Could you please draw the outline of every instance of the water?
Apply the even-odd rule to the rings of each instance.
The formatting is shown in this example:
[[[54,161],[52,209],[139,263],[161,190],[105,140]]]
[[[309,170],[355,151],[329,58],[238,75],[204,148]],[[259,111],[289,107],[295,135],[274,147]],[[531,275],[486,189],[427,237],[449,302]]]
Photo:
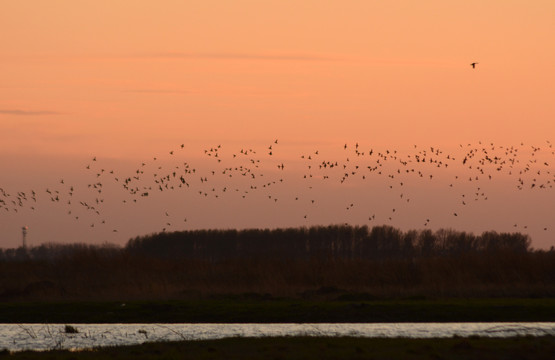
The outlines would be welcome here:
[[[555,335],[555,322],[530,322],[526,323],[393,323],[351,324],[347,323],[319,324],[72,324],[79,332],[75,334],[65,333],[65,324],[0,324],[0,348],[12,351],[63,349],[78,350],[105,346],[128,345],[138,344],[150,341],[164,341],[218,339],[228,337],[299,336],[297,335],[316,336],[337,336],[378,337],[437,338],[457,336],[465,337],[474,336],[495,337]]]

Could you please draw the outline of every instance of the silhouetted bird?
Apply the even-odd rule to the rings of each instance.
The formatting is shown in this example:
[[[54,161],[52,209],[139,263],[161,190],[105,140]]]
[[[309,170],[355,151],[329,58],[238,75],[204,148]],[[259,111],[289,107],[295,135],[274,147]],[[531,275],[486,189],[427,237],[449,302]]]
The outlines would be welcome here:
[[[471,65],[474,70],[475,68],[475,67],[478,63],[479,62],[474,62],[469,65]]]

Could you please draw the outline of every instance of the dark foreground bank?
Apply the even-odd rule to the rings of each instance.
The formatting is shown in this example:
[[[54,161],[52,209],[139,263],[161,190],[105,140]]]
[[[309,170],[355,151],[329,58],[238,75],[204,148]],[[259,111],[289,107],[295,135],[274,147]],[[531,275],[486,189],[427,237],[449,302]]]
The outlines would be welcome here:
[[[240,297],[226,297],[199,300],[92,302],[24,302],[0,303],[0,318],[2,323],[330,323],[420,322],[555,322],[555,298],[527,299],[496,298],[492,299],[416,299],[394,300],[368,300],[362,295],[350,295],[334,300],[309,300],[268,298],[254,295],[247,295]]]
[[[555,351],[555,336],[539,337],[487,338],[408,339],[388,339],[343,337],[339,338],[293,337],[265,338],[232,338],[216,340],[151,343],[134,346],[104,348],[78,352],[63,351],[3,353],[4,357],[11,359],[172,359],[489,359],[551,359]]]

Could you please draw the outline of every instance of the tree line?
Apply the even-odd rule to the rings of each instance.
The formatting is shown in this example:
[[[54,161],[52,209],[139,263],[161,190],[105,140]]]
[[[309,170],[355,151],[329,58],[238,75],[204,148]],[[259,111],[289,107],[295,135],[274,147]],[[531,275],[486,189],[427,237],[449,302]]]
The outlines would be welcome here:
[[[500,233],[489,231],[477,236],[470,233],[446,229],[441,229],[434,232],[430,230],[412,230],[404,232],[396,228],[387,225],[371,227],[365,226],[332,225],[305,228],[228,230],[201,230],[154,234],[130,239],[125,248],[129,253],[167,258],[186,258],[219,260],[229,258],[246,258],[267,257],[287,259],[366,259],[370,260],[446,256],[486,252],[508,252],[525,253],[531,250],[529,236],[518,233]]]
[[[451,256],[478,253],[526,253],[532,251],[530,236],[519,233],[500,233],[493,231],[484,232],[479,235],[450,229],[430,230],[413,230],[405,231],[386,225],[371,227],[365,226],[331,225],[307,227],[278,229],[214,230],[195,230],[175,232],[165,232],[136,237],[129,240],[123,248],[109,244],[97,245],[75,244],[45,244],[36,247],[0,250],[0,260],[31,259],[48,259],[71,256],[76,253],[94,253],[98,256],[112,256],[123,253],[131,256],[150,257],[165,259],[223,260],[229,259],[270,258],[298,260],[319,259],[365,260],[408,259]]]

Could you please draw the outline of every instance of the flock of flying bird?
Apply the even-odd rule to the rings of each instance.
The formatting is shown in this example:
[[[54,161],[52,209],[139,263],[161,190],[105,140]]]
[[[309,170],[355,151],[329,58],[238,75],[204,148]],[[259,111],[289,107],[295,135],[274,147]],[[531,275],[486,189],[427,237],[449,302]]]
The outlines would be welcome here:
[[[311,190],[317,186],[332,192],[347,184],[356,185],[359,192],[384,191],[375,187],[380,183],[398,199],[380,219],[391,222],[399,213],[399,206],[410,204],[412,183],[425,181],[428,186],[443,186],[459,191],[457,203],[449,212],[452,217],[460,217],[469,203],[488,199],[486,182],[500,178],[513,180],[516,191],[545,191],[547,196],[551,196],[555,182],[555,152],[549,140],[541,147],[527,145],[505,146],[484,143],[460,145],[458,150],[447,153],[436,147],[410,146],[410,150],[378,149],[357,144],[345,144],[335,150],[331,156],[315,150],[292,157],[279,157],[283,147],[280,141],[275,140],[261,148],[243,148],[229,153],[220,144],[201,151],[201,159],[188,157],[191,162],[185,161],[189,146],[182,144],[161,157],[154,157],[141,162],[131,171],[108,169],[100,158],[94,157],[83,168],[89,181],[85,184],[71,183],[61,177],[58,183],[45,188],[11,192],[0,187],[0,213],[17,213],[24,209],[33,211],[47,203],[65,207],[65,212],[76,221],[86,221],[88,227],[110,226],[110,231],[118,232],[117,224],[112,223],[104,211],[107,203],[133,204],[166,192],[186,192],[203,198],[218,199],[229,196],[245,199],[255,195],[275,204],[287,203],[301,204],[306,211],[298,221],[310,221],[310,208],[319,206],[319,198]],[[178,216],[162,209],[160,215],[164,220],[161,231],[178,230],[191,214],[191,208]],[[341,211],[351,211],[357,201],[347,201]],[[524,224],[513,224],[515,230],[526,231],[529,227]],[[422,213],[422,226],[428,226],[432,220]],[[376,213],[368,212],[368,222],[376,221]],[[194,161],[200,161],[201,166],[192,166]],[[545,224],[541,230],[547,231],[550,224]],[[364,185],[370,179],[372,186]]]

